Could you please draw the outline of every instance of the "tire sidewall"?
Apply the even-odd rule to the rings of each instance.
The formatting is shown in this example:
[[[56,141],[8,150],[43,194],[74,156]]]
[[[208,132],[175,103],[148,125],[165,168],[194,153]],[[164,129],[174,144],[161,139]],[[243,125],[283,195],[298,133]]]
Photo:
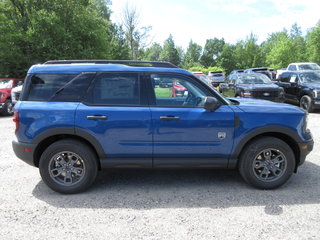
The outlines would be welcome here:
[[[3,110],[3,114],[9,116],[13,115],[13,105],[11,101],[12,100],[6,100],[4,106]]]
[[[96,177],[98,168],[97,165],[97,161],[95,155],[89,147],[82,143],[77,141],[71,140],[62,140],[52,144],[45,150],[41,156],[39,164],[39,168],[40,174],[44,182],[52,189],[57,192],[71,194],[80,192],[85,190],[92,184]],[[84,177],[75,184],[71,186],[65,186],[54,181],[51,177],[49,171],[49,164],[52,157],[56,154],[64,151],[69,151],[75,153],[81,157],[85,166],[85,173]]]
[[[265,138],[261,138],[256,140],[247,147],[245,151],[242,155],[240,159],[240,163],[239,168],[241,174],[245,181],[254,186],[258,188],[265,189],[271,189],[276,188],[284,184],[290,177],[293,174],[295,166],[295,157],[292,150],[286,143],[279,139],[271,137],[267,137]],[[286,158],[286,169],[284,173],[280,178],[273,181],[267,182],[261,180],[257,178],[254,172],[253,167],[253,163],[257,154],[268,148],[273,148],[279,150]]]
[[[300,107],[304,109],[309,112],[312,112],[313,111],[312,100],[310,96],[306,95],[305,95],[301,97],[300,102]],[[302,105],[302,103],[305,99],[306,100],[308,104],[308,107],[306,108],[305,109]]]

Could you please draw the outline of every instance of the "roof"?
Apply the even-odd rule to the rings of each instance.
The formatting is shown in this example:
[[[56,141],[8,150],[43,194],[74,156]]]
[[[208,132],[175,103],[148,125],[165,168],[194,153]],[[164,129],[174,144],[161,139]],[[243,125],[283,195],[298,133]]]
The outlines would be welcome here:
[[[172,73],[191,75],[191,73],[183,69],[177,68],[152,67],[138,66],[129,66],[121,64],[99,64],[83,63],[78,64],[44,64],[34,65],[28,70],[28,74],[55,74],[53,73],[60,74],[79,74],[83,72],[150,72],[159,73],[163,72]]]
[[[319,65],[317,63],[311,62],[298,62],[294,63],[290,63],[289,65],[294,64],[315,64]]]

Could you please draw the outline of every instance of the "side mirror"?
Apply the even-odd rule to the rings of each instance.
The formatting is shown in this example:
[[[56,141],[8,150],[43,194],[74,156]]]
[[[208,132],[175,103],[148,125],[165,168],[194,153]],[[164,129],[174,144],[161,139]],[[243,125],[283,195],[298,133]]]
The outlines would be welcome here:
[[[217,109],[220,105],[220,103],[216,98],[209,96],[205,98],[204,106],[204,110],[205,109],[209,111],[213,111]]]

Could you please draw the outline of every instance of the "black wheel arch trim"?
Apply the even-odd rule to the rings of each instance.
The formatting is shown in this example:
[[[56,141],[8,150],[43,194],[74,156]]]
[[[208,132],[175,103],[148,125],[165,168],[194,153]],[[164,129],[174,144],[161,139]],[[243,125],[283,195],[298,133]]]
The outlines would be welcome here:
[[[236,147],[234,151],[231,155],[229,162],[229,167],[235,167],[231,165],[233,165],[236,163],[235,159],[239,159],[239,155],[240,155],[243,149],[249,141],[256,137],[260,135],[267,134],[280,134],[285,135],[289,137],[296,142],[297,145],[302,142],[306,142],[299,135],[292,130],[288,128],[279,126],[265,126],[267,127],[262,127],[254,130],[246,135],[245,137],[241,139],[239,143]]]
[[[32,143],[37,145],[43,141],[44,140],[54,136],[63,135],[78,137],[83,139],[90,143],[94,149],[97,153],[99,158],[102,158],[106,156],[106,155],[101,145],[97,139],[89,133],[79,128],[74,128],[73,126],[71,127],[62,127],[52,128],[45,131],[36,136],[32,142]]]

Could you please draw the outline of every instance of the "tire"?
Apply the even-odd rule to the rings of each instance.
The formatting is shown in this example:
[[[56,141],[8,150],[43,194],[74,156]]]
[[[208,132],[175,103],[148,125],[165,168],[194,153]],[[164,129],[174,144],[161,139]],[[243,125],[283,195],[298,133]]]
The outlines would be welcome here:
[[[11,101],[12,100],[6,100],[4,105],[3,106],[3,115],[8,116],[12,116],[13,114],[13,105]]]
[[[43,153],[40,158],[39,169],[41,177],[48,187],[55,191],[60,193],[71,194],[81,192],[90,187],[96,178],[98,170],[98,166],[97,157],[90,147],[83,143],[82,142],[70,139],[64,139],[56,142],[50,145]]]
[[[300,102],[300,107],[304,109],[309,112],[313,112],[314,108],[313,110],[312,100],[310,96],[306,95],[305,95],[301,97]]]
[[[247,183],[257,188],[264,189],[273,189],[281,186],[290,178],[294,171],[295,165],[295,157],[291,148],[283,141],[277,138],[271,137],[262,137],[254,140],[246,146],[240,157],[239,168],[240,174]]]

